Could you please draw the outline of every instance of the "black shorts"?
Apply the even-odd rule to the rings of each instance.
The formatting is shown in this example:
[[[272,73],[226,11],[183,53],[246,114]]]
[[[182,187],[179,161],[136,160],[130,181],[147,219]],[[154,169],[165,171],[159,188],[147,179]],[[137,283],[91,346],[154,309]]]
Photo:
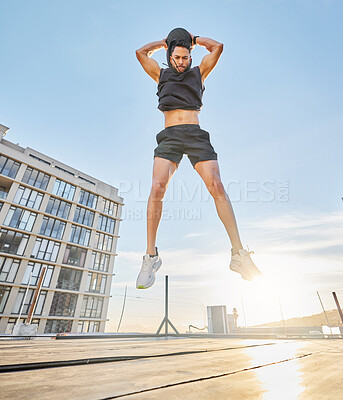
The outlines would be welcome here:
[[[199,125],[195,124],[183,124],[167,127],[156,135],[156,139],[158,144],[154,151],[154,157],[159,157],[173,161],[179,164],[184,154],[186,154],[194,167],[198,161],[217,160],[217,154],[212,146],[210,142],[209,133],[201,129]]]

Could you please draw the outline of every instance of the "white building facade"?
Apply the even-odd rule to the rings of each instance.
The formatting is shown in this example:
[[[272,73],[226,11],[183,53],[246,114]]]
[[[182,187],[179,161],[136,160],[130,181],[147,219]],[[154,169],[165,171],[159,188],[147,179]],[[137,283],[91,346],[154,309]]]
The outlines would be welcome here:
[[[34,313],[32,323],[38,324],[38,333],[83,332],[104,332],[109,301],[123,200],[118,194],[117,189],[34,150],[29,148],[23,148],[2,138],[7,128],[0,124],[1,139],[0,144],[0,320],[0,333],[11,333],[14,325],[18,322],[23,322],[28,313],[39,278],[44,266],[46,271]]]

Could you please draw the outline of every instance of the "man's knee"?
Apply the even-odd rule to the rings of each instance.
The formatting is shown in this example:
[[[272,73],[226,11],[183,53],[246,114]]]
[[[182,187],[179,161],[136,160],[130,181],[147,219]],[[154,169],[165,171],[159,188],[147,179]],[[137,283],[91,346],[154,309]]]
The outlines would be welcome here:
[[[207,185],[207,187],[209,191],[213,198],[225,198],[226,196],[226,192],[224,187],[220,179],[221,178],[213,178]]]
[[[155,200],[162,200],[165,194],[167,187],[167,182],[161,181],[154,181],[151,188],[150,197],[153,198]]]

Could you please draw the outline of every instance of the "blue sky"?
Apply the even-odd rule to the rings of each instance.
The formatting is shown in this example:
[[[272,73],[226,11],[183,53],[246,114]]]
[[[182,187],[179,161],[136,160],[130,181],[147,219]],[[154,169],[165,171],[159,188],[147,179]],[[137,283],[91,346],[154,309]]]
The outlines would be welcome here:
[[[224,43],[224,52],[216,68],[205,82],[204,107],[200,114],[201,127],[211,133],[211,140],[217,152],[223,181],[231,196],[244,243],[256,252],[254,260],[266,274],[278,278],[286,317],[321,311],[313,295],[319,289],[325,296],[331,289],[343,292],[342,205],[342,149],[343,107],[342,2],[332,0],[222,0],[190,2],[175,1],[164,6],[160,1],[62,1],[54,2],[13,0],[0,2],[3,25],[0,41],[2,55],[1,70],[0,123],[10,127],[7,140],[31,147],[119,188],[125,200],[124,218],[121,225],[110,312],[110,327],[117,324],[117,304],[126,284],[135,298],[134,283],[145,248],[145,208],[150,186],[155,135],[163,128],[163,115],[157,108],[156,83],[145,74],[135,57],[135,50],[148,42],[164,38],[173,27],[183,26],[194,34],[212,38]],[[163,290],[163,275],[168,273],[173,296],[204,304],[220,304],[240,308],[243,299],[250,323],[279,318],[278,310],[261,313],[257,300],[275,303],[228,272],[230,246],[210,198],[185,156],[165,200],[165,213],[160,227],[158,243],[163,262],[156,285],[139,296],[161,298]],[[193,65],[198,65],[207,50],[197,47],[193,53]],[[161,65],[165,61],[164,49],[154,56]],[[296,292],[295,300],[289,300],[288,291]]]

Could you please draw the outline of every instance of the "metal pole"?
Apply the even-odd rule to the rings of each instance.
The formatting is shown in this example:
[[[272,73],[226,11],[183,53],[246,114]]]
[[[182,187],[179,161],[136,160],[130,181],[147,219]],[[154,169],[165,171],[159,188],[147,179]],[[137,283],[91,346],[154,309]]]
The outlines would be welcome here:
[[[28,316],[26,320],[26,323],[29,324],[31,323],[35,307],[37,303],[43,281],[45,275],[46,269],[46,267],[44,266],[41,273],[39,280],[37,284],[36,290],[35,290],[31,305],[29,311]]]
[[[287,337],[287,333],[284,319],[281,303],[280,298],[281,297],[278,297],[279,305],[282,318],[284,331],[284,333]]]
[[[281,314],[282,322],[283,326],[283,330],[284,330],[286,337],[287,335],[286,326],[285,321],[285,317],[284,319],[282,309],[280,297],[279,298],[279,303]]]
[[[22,312],[24,306],[28,291],[30,287],[30,283],[33,272],[33,270],[32,268],[30,275],[28,282],[28,283],[25,293],[20,310],[19,315],[17,319],[17,322],[16,323],[18,324],[20,320]]]
[[[339,314],[341,319],[343,325],[343,315],[342,310],[339,303],[336,293],[337,292],[332,292],[334,298],[338,311]]]
[[[332,332],[329,322],[327,315],[325,310],[320,296],[318,291],[317,290],[317,295],[318,297],[322,308],[327,322],[327,324],[330,330],[331,335],[332,333]]]
[[[125,290],[123,305],[122,308],[122,310],[120,318],[118,325],[117,331],[118,333],[121,324],[124,312],[126,302],[127,288],[127,284]]]
[[[176,334],[180,334],[179,333],[175,327],[169,319],[168,312],[168,276],[165,276],[165,315],[156,333],[158,335],[163,327],[163,323],[165,326],[165,335],[168,335],[168,325],[169,323],[171,327],[175,332]]]
[[[168,323],[169,319],[168,312],[168,275],[166,275],[165,278],[165,317],[166,321],[165,326],[165,335],[168,335]]]
[[[245,328],[245,332],[247,335],[247,331],[246,318],[244,304],[243,299],[241,300],[243,312],[244,322]]]

